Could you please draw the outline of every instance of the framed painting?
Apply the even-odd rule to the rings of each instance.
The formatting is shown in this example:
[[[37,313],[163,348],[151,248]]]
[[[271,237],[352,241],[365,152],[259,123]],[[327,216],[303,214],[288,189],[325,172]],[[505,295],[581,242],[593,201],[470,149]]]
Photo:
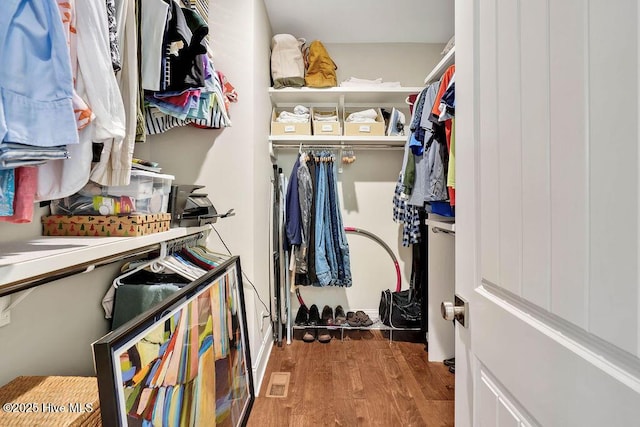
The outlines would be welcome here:
[[[245,425],[255,398],[254,394],[240,261],[239,257],[232,257],[215,269],[185,287],[158,305],[121,326],[93,344],[94,358],[97,373],[102,421],[104,427],[119,426],[226,426],[233,427]]]

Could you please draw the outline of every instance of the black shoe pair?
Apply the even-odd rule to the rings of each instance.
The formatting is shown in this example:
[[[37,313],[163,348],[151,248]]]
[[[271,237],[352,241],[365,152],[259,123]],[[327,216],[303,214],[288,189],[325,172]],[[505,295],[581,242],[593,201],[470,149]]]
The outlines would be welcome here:
[[[322,312],[321,321],[320,325],[330,326],[334,325],[334,316],[333,309],[327,305],[325,305]]]
[[[302,315],[304,317],[304,323],[300,324],[307,326],[315,326],[319,324],[320,319],[318,310],[316,305],[314,303],[308,311],[305,305],[300,306],[300,310],[306,310],[306,316]],[[303,336],[303,342],[312,342],[316,340],[317,332],[316,328],[307,328]]]
[[[309,310],[303,303],[298,310],[294,323],[298,326],[317,326],[319,325],[330,326],[334,325],[334,320],[333,309],[327,305],[325,305],[322,312],[322,316],[320,316],[319,311],[316,305],[312,305]]]
[[[446,358],[443,362],[444,365],[448,367],[449,372],[450,372],[453,374],[455,374],[455,357],[447,359]]]
[[[325,304],[322,313],[321,320],[321,324],[329,326],[334,325],[341,325],[347,323],[347,317],[341,305],[336,306],[335,311],[335,317],[333,308]]]
[[[317,306],[314,303],[309,310],[303,303],[299,308],[294,321],[294,324],[298,326],[315,326],[320,324],[320,318]]]
[[[299,326],[312,326],[327,325],[325,326],[333,325],[333,310],[329,307],[325,305],[321,318],[317,307],[314,303],[308,310],[305,304],[300,306],[295,319],[295,324]],[[319,329],[313,328],[308,328],[303,335],[303,341],[308,342],[313,342],[317,338],[319,342],[327,343],[332,339],[328,329],[323,328]]]

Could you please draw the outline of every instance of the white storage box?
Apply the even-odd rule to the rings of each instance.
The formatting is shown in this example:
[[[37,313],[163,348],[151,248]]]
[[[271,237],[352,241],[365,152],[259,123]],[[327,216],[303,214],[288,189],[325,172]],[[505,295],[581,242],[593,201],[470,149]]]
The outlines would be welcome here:
[[[168,200],[172,182],[175,178],[175,176],[145,171],[135,170],[131,170],[131,177],[130,184],[126,186],[109,186],[104,188],[104,192],[108,195],[115,196],[127,196],[135,200],[135,209],[133,213],[143,213],[147,214],[164,213],[168,212]]]
[[[379,108],[372,108],[376,113],[375,122],[348,122],[347,119],[349,115],[355,112],[359,112],[365,110],[369,110],[366,108],[345,108],[343,121],[344,125],[344,136],[385,136],[385,123]]]
[[[324,107],[311,107],[311,115],[313,127],[313,135],[341,135],[341,129],[337,107],[330,108]],[[319,116],[325,118],[325,120],[315,120]],[[335,120],[326,120],[334,117],[335,117]]]
[[[279,115],[282,111],[288,111],[292,112],[294,108],[275,108],[272,110],[271,125],[271,135],[311,135],[311,120],[303,123],[292,123],[278,122],[277,119]]]

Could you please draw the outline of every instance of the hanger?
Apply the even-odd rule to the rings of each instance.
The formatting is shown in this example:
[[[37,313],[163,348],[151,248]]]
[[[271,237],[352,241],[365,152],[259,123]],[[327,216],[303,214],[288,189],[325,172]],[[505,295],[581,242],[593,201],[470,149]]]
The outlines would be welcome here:
[[[168,256],[167,253],[167,242],[161,242],[160,253],[158,257],[138,265],[134,268],[120,275],[114,279],[112,284],[114,288],[118,288],[118,286],[122,284],[122,279],[130,276],[144,269],[148,269],[155,273],[160,273],[166,269],[181,276],[190,281],[196,280],[200,276],[196,276],[193,272],[167,261]]]
[[[231,255],[230,255],[226,253],[217,252],[209,250],[207,247],[200,245],[196,246],[195,246],[188,248],[193,250],[194,253],[203,252],[211,257],[213,259],[214,257],[216,262],[217,261],[221,263],[229,259]]]

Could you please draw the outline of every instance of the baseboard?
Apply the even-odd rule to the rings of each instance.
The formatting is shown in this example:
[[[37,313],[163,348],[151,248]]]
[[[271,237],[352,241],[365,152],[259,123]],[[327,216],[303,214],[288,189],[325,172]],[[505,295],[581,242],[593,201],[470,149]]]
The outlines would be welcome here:
[[[254,381],[254,395],[258,397],[268,362],[273,346],[272,328],[270,324],[263,338],[260,349],[256,357],[252,368]]]

